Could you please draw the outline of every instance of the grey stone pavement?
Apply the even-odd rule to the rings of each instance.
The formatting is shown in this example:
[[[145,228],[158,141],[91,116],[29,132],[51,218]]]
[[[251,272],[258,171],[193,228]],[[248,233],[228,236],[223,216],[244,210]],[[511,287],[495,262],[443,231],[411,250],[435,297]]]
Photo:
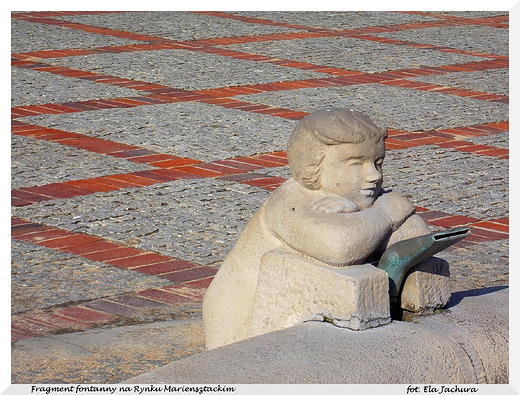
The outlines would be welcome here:
[[[305,114],[330,105],[360,109],[389,130],[384,184],[411,199],[433,230],[469,225],[474,233],[467,240],[437,255],[450,262],[453,292],[508,285],[508,12],[472,12],[12,12],[12,265],[12,383],[116,383],[188,355],[202,352],[204,339],[200,308],[204,290],[247,222],[270,192],[291,175],[285,157],[286,142],[293,127]]]

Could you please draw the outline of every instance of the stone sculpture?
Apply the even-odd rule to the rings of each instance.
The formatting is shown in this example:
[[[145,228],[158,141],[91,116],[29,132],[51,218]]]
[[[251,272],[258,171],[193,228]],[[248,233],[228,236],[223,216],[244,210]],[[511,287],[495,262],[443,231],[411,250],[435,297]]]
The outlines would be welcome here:
[[[382,189],[386,131],[376,125],[366,116],[359,112],[341,108],[331,108],[314,112],[299,122],[290,136],[287,154],[293,176],[270,195],[248,223],[233,249],[226,258],[205,295],[203,309],[207,349],[215,348],[253,336],[292,325],[305,320],[326,320],[351,329],[362,329],[390,322],[388,287],[388,275],[368,262],[377,261],[388,247],[400,241],[429,234],[430,230],[409,201],[394,191]]]

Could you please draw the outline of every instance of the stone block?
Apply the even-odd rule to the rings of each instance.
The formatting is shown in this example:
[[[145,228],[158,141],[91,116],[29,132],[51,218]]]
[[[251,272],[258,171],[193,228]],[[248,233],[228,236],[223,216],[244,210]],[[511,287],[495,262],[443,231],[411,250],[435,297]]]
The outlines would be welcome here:
[[[416,314],[430,314],[435,310],[444,307],[448,302],[451,296],[450,275],[448,262],[440,258],[432,257],[420,263],[411,270],[404,282],[401,297],[401,307],[405,310],[410,311]]]
[[[262,257],[260,270],[249,329],[249,336],[254,336],[289,327],[307,321],[328,321],[337,326],[357,330],[361,330],[386,324],[391,321],[388,285],[389,281],[386,272],[369,264],[357,265],[340,268],[321,265],[312,260],[280,248],[267,253]]]

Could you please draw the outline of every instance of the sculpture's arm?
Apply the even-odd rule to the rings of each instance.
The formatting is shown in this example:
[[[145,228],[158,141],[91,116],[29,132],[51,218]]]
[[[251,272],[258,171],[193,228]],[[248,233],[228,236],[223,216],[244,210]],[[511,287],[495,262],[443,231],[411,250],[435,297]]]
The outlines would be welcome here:
[[[385,252],[387,248],[396,243],[400,241],[417,237],[432,233],[424,220],[417,214],[413,214],[396,230],[391,233],[386,240],[383,241],[375,253],[371,258],[378,260],[381,254]]]
[[[334,196],[327,196],[318,200],[311,205],[311,209],[329,214],[354,212],[359,211],[359,207],[353,202],[347,199]]]
[[[326,213],[314,210],[304,194],[292,194],[290,190],[281,190],[277,197],[270,205],[272,210],[265,210],[266,226],[280,239],[294,249],[328,264],[339,266],[349,265],[362,262],[369,255],[414,212],[413,206],[406,200],[394,192],[384,194],[377,199],[373,206],[362,211],[349,213]]]
[[[410,217],[394,232],[392,234],[388,241],[387,246],[388,247],[397,242],[400,241],[425,235],[431,233],[430,229],[424,220],[419,216],[419,215],[415,214]]]

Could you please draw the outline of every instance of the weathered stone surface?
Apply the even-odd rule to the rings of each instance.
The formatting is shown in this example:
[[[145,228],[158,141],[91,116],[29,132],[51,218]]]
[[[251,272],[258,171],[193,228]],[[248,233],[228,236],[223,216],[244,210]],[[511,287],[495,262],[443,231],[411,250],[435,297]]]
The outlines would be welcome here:
[[[338,326],[356,330],[361,330],[389,323],[390,319],[388,284],[388,276],[385,272],[369,264],[351,266],[344,268],[334,268],[318,264],[304,257],[280,249],[263,254],[249,331],[249,335],[253,336],[289,327],[307,321],[328,321]]]
[[[440,258],[432,257],[422,262],[413,268],[404,283],[401,298],[401,307],[405,310],[420,314],[427,314],[445,306],[448,302],[451,295],[450,280],[450,275],[448,262]]]
[[[417,317],[417,323],[395,321],[388,325],[365,331],[354,331],[342,329],[326,323],[309,322],[246,340],[180,360],[129,380],[124,383],[147,384],[155,383],[276,384],[407,384],[411,383],[454,384],[506,384],[509,380],[508,288],[503,287],[494,287],[477,290],[460,292],[454,295],[448,307],[452,313]]]

